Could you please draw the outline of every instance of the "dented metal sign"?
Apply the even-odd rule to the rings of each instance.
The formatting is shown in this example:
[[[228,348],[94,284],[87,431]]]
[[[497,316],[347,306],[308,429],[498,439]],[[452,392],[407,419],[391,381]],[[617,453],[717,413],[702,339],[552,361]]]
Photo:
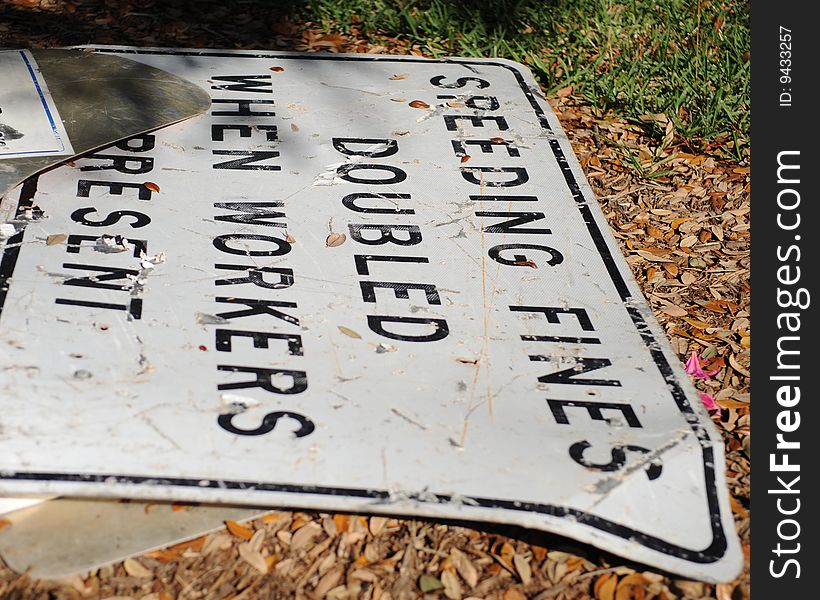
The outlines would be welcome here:
[[[210,105],[208,95],[198,86],[161,70],[123,57],[69,49],[0,50],[0,196],[29,176],[81,153],[203,113]]]
[[[742,564],[724,482],[722,443],[639,292],[559,125],[528,71],[512,61],[102,48],[178,75],[210,91],[213,106],[207,115],[128,140],[26,181],[3,206],[19,231],[6,244],[2,264],[0,335],[3,406],[0,493],[179,499],[425,516],[506,523],[563,533],[620,555],[691,577],[717,581],[734,577]]]
[[[45,80],[37,67],[37,63],[28,50],[0,52],[0,73],[3,79],[3,87],[0,91],[0,158],[4,159],[12,157],[64,156],[73,154],[73,149]]]
[[[76,575],[137,555],[201,536],[223,527],[226,520],[243,521],[263,516],[267,510],[251,507],[215,505],[173,505],[169,503],[137,502],[123,502],[115,500],[58,498],[13,512],[4,518],[10,525],[0,530],[0,554],[5,565],[14,570],[35,578],[54,579]]]

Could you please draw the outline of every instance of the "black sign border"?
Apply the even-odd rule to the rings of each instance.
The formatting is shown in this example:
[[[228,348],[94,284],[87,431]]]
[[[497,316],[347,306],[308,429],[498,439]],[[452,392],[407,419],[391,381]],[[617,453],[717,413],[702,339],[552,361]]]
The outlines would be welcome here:
[[[713,443],[685,395],[670,365],[641,313],[634,305],[634,299],[575,176],[558,139],[551,136],[549,143],[565,181],[626,310],[664,379],[671,388],[673,398],[701,444],[707,501],[710,515],[712,541],[704,550],[692,550],[580,510],[554,505],[475,497],[465,498],[464,509],[474,506],[537,513],[555,517],[564,517],[664,554],[697,564],[711,564],[724,557],[728,547],[727,537],[723,527],[719,504]],[[130,475],[27,472],[0,473],[0,480],[153,485],[206,489],[244,490],[374,499],[378,501],[389,501],[391,492],[369,489],[294,485],[227,480],[213,481],[184,478],[162,478]],[[500,67],[512,73],[544,130],[555,135],[543,109],[515,63],[454,59],[435,59],[373,55],[348,55],[301,53],[232,52],[200,50],[154,49],[100,47],[91,46],[93,50],[105,53],[234,58],[259,58],[414,63],[463,65],[467,67]],[[0,315],[10,285],[24,233],[22,229],[9,239],[0,264]],[[30,206],[37,187],[37,175],[28,180],[21,191],[18,213]],[[437,503],[452,501],[452,495],[434,494]],[[430,502],[427,498],[408,496],[411,501]]]

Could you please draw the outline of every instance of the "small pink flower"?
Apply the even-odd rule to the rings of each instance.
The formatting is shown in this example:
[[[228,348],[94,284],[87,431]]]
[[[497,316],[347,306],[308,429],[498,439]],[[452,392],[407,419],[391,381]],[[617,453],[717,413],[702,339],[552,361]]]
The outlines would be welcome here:
[[[700,379],[710,379],[719,372],[719,369],[709,372],[704,371],[701,364],[700,359],[695,351],[692,351],[690,357],[685,364],[685,371],[689,374]]]
[[[700,392],[699,394],[704,406],[705,406],[710,415],[713,415],[720,412],[720,407],[716,402],[713,396],[706,393]]]

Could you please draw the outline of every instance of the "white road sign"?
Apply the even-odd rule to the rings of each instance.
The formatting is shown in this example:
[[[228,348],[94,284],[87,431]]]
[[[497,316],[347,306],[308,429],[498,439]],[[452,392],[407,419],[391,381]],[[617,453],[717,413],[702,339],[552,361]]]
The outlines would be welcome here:
[[[0,52],[0,79],[2,83],[0,90],[0,159],[57,155],[67,155],[73,153],[70,141],[44,79],[38,71],[36,62],[27,50]]]
[[[15,230],[2,255],[0,494],[47,494],[176,499],[413,515],[508,523],[565,534],[630,558],[691,577],[719,580],[736,576],[742,562],[724,483],[722,443],[641,296],[558,123],[528,71],[515,63],[493,60],[101,48],[175,73],[209,90],[213,104],[209,114],[126,141],[26,181],[3,205]]]

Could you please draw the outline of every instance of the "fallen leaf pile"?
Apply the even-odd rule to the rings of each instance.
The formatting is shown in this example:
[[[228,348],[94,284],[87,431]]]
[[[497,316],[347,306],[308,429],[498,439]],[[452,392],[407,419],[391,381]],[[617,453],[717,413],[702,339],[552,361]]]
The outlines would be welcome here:
[[[493,597],[503,600],[535,599],[589,599],[589,592],[596,600],[669,599],[680,597],[681,586],[671,586],[661,575],[621,565],[613,566],[600,556],[595,563],[581,556],[459,526],[372,516],[276,511],[248,524],[228,521],[226,530],[93,571],[85,577],[74,577],[58,582],[27,582],[23,576],[0,585],[0,598],[37,596],[10,595],[23,588],[50,598],[96,598],[154,600],[177,598],[237,599],[242,598],[365,598],[375,600],[411,598],[430,592],[452,600]],[[705,584],[682,582],[683,586],[706,588]]]

